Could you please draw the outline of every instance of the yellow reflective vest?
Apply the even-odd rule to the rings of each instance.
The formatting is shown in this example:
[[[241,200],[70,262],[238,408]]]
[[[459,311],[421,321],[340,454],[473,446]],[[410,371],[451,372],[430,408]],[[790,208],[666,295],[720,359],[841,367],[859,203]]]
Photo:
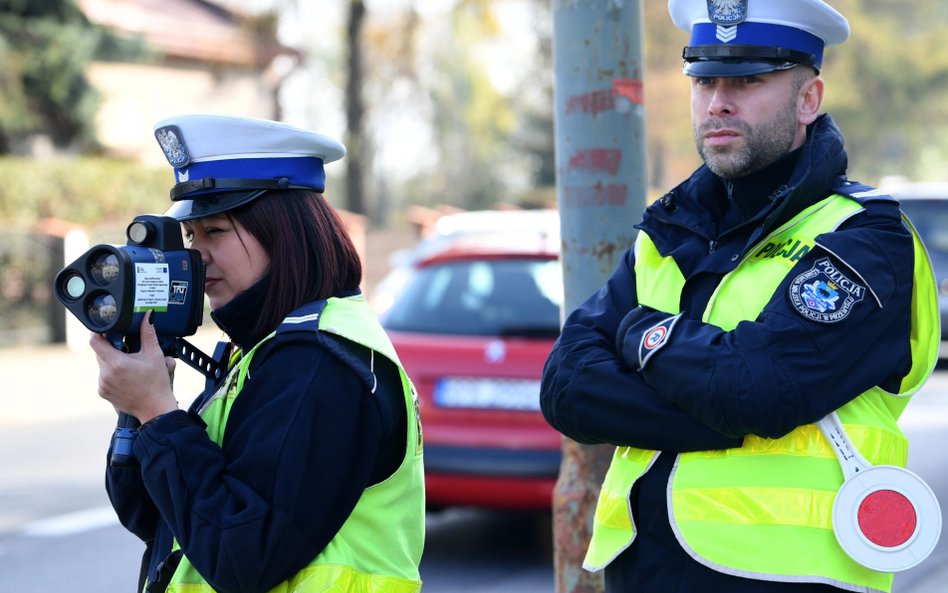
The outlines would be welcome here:
[[[363,297],[359,296],[343,298],[330,298],[321,312],[317,313],[318,331],[338,335],[371,349],[374,355],[385,356],[396,364],[401,378],[408,421],[408,436],[405,454],[396,472],[384,481],[366,488],[351,514],[332,540],[309,564],[288,580],[271,589],[268,593],[315,593],[319,592],[384,593],[417,593],[422,588],[418,568],[424,544],[424,493],[421,428],[414,389],[399,361],[393,347]],[[232,359],[229,374],[218,390],[201,409],[201,416],[207,424],[207,432],[214,442],[221,444],[230,410],[245,383],[254,353],[265,342],[275,336],[275,332],[265,338],[244,356],[237,352]],[[169,593],[215,593],[184,555],[165,591]],[[282,324],[299,324],[313,322],[313,315],[294,317],[292,313]]]
[[[894,576],[865,568],[849,558],[837,543],[832,528],[832,504],[844,477],[834,452],[815,424],[801,426],[779,439],[746,436],[740,448],[678,454],[671,474],[667,501],[672,528],[681,546],[697,561],[722,573],[763,580],[825,583],[852,591],[890,591]],[[852,441],[869,463],[906,466],[907,440],[895,422],[913,394],[935,369],[940,337],[938,302],[930,260],[914,228],[914,284],[912,297],[911,368],[895,394],[873,386],[837,411]],[[856,200],[835,194],[807,208],[759,243],[720,283],[703,313],[702,321],[732,331],[741,320],[755,320],[799,258],[768,257],[767,245],[789,245],[803,253],[815,247],[816,236],[833,230],[863,208]],[[636,533],[629,498],[633,483],[649,469],[660,452],[619,446],[615,452],[603,484],[594,519],[594,531],[583,565],[589,570],[601,570],[633,542]],[[636,243],[635,277],[639,304],[678,314],[681,291],[685,281],[673,258],[661,256],[646,233],[639,233]]]

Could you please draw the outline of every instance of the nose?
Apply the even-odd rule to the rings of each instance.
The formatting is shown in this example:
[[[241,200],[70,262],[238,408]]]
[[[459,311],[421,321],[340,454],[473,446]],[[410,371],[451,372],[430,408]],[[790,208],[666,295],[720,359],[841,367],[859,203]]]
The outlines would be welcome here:
[[[196,232],[192,237],[189,245],[188,246],[189,249],[197,250],[201,257],[202,262],[206,264],[209,263],[210,259],[209,250],[202,248],[202,243]]]
[[[734,104],[727,85],[723,83],[721,79],[718,79],[710,94],[710,99],[708,105],[708,112],[713,115],[729,114],[733,112]]]

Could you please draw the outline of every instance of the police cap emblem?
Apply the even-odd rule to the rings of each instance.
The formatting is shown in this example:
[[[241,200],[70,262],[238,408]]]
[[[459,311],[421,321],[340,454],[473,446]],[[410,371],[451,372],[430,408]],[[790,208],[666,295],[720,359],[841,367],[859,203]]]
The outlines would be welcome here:
[[[708,16],[712,23],[723,26],[734,26],[744,22],[747,18],[747,8],[749,0],[707,0]]]
[[[814,263],[811,269],[797,276],[791,283],[789,290],[789,298],[794,309],[804,317],[822,323],[836,323],[848,316],[854,306],[863,299],[866,293],[866,286],[853,281],[847,276],[827,258],[822,258]]]
[[[172,167],[179,168],[188,164],[191,159],[189,152],[185,144],[179,127],[174,125],[170,125],[159,128],[155,131],[155,136],[165,155]]]

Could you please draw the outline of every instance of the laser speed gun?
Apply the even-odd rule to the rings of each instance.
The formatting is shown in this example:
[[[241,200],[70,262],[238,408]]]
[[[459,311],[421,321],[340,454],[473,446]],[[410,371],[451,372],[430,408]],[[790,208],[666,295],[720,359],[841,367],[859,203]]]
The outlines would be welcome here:
[[[55,294],[62,304],[90,331],[103,334],[116,349],[134,353],[140,349],[139,328],[146,312],[153,311],[153,323],[164,355],[178,357],[209,378],[219,378],[223,370],[220,364],[185,341],[182,337],[193,335],[203,321],[204,281],[204,264],[198,251],[185,248],[179,224],[174,218],[155,215],[139,215],[126,228],[127,244],[123,246],[102,244],[93,247],[58,273],[54,283]],[[131,446],[138,420],[120,413],[112,459],[113,466],[131,463]]]

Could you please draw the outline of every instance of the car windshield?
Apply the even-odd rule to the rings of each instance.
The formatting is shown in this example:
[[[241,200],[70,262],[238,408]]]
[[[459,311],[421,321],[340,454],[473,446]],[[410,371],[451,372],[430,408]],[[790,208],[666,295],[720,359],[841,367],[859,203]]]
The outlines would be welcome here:
[[[445,262],[419,268],[383,317],[385,327],[391,330],[426,333],[483,336],[554,337],[559,333],[559,313],[562,300],[562,278],[559,263],[555,260],[519,259],[486,259],[480,260]]]
[[[932,259],[948,262],[948,200],[926,199],[908,199],[901,202],[901,208],[918,231]]]

